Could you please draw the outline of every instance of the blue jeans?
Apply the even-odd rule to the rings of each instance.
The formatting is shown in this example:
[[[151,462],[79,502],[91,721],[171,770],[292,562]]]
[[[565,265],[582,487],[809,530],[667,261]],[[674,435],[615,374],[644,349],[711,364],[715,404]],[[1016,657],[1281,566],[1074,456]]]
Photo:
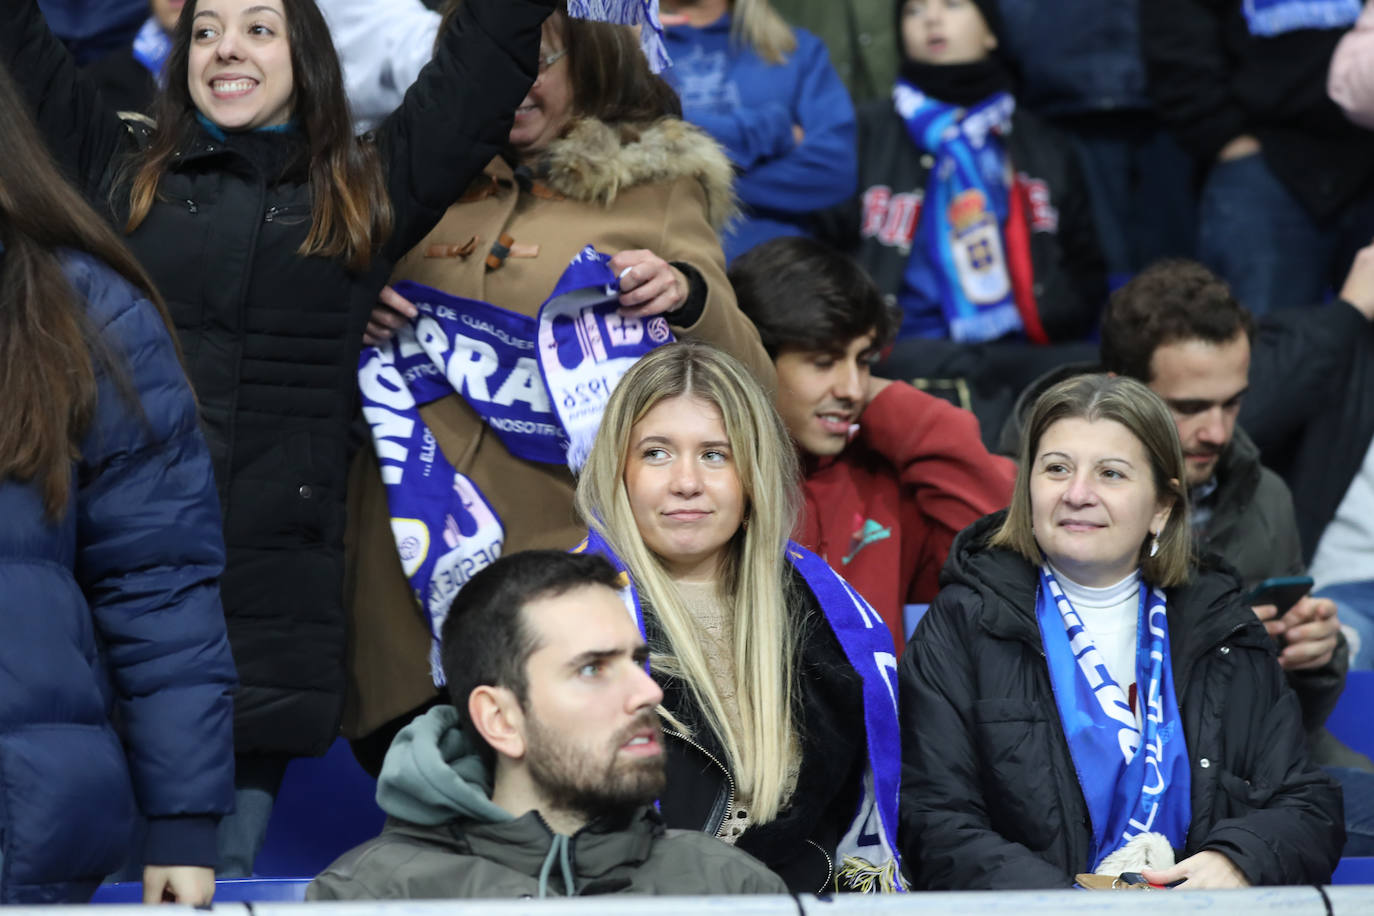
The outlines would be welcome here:
[[[252,877],[255,860],[264,843],[276,796],[280,787],[289,758],[272,755],[235,755],[235,811],[221,820],[217,837],[219,864],[217,878],[237,878]]]
[[[1330,598],[1337,606],[1337,614],[1350,647],[1350,669],[1374,670],[1374,579],[1328,585],[1315,592],[1314,596]]]
[[[1092,117],[1056,119],[1055,123],[1072,137],[1081,165],[1100,247],[1115,285],[1162,257],[1194,257],[1196,248],[1197,202],[1193,180],[1193,161],[1174,139],[1144,112],[1126,122]]]
[[[1347,840],[1342,853],[1343,857],[1374,856],[1374,774],[1363,770],[1340,767],[1324,767],[1325,771],[1341,784],[1344,797],[1344,812]]]
[[[1352,200],[1337,214],[1319,223],[1272,173],[1261,153],[1214,165],[1203,186],[1199,218],[1199,259],[1227,281],[1239,302],[1257,316],[1277,308],[1311,306],[1324,302],[1331,290],[1338,290],[1357,250],[1374,239],[1374,197],[1367,193]]]

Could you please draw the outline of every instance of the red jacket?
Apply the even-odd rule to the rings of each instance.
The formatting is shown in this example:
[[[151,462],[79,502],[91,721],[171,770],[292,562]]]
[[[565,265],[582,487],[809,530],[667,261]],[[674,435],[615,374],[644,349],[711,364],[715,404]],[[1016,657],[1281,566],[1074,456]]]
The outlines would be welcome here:
[[[821,556],[868,600],[887,622],[899,653],[904,644],[903,606],[908,603],[929,603],[938,592],[938,577],[956,533],[977,519],[1009,505],[1016,466],[1008,459],[990,454],[982,443],[977,419],[970,413],[899,381],[888,386],[862,411],[859,433],[839,456],[807,460],[804,488],[805,503],[799,542]]]

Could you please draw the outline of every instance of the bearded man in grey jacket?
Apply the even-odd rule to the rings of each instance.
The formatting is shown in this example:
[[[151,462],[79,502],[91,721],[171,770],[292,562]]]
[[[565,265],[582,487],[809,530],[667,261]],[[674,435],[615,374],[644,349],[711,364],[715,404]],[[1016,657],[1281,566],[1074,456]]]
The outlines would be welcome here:
[[[440,706],[417,718],[392,742],[379,779],[377,800],[390,817],[381,835],[345,854],[314,880],[307,890],[308,900],[541,897],[613,893],[680,894],[787,893],[783,880],[747,854],[701,833],[666,829],[652,804],[666,782],[657,706],[663,693],[646,672],[647,646],[617,592],[617,573],[602,557],[531,550],[505,557],[473,576],[456,597],[442,629],[442,662],[452,706]]]

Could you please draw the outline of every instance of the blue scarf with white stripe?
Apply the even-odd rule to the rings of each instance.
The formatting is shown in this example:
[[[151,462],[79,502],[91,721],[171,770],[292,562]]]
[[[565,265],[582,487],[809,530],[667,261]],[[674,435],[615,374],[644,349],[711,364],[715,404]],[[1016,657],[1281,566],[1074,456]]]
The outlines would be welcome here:
[[[131,55],[153,75],[158,86],[165,86],[165,65],[172,47],[172,38],[162,27],[155,17],[150,17],[144,23],[135,37]]]
[[[931,313],[941,314],[950,339],[969,342],[992,340],[1025,329],[1015,299],[1002,231],[1010,211],[1006,150],[1000,135],[1008,129],[1016,105],[1010,93],[1000,92],[966,108],[931,98],[900,77],[893,91],[894,105],[916,147],[934,155],[916,235],[897,299],[904,313],[902,336],[943,336],[929,328]]]
[[[653,72],[658,73],[670,66],[671,62],[663,42],[663,29],[659,16],[659,0],[568,0],[568,15],[578,18],[639,27],[641,46]]]
[[[1104,858],[1142,832],[1164,834],[1175,849],[1184,849],[1191,817],[1190,771],[1186,742],[1174,688],[1165,595],[1141,582],[1136,657],[1137,702],[1142,710],[1143,730],[1128,699],[1127,688],[1114,680],[1087,630],[1047,564],[1041,564],[1036,612],[1057,708],[1090,817],[1093,834],[1090,871],[1095,871]]]

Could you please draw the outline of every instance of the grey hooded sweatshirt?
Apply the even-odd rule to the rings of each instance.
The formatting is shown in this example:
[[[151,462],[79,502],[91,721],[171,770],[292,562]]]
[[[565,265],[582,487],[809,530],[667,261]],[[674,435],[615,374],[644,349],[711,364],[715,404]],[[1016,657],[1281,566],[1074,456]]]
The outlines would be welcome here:
[[[788,892],[781,879],[751,856],[703,833],[665,829],[656,811],[648,806],[617,818],[597,820],[570,836],[554,833],[535,810],[516,818],[491,802],[491,775],[459,727],[459,713],[453,706],[439,706],[419,717],[399,733],[388,752],[378,781],[377,802],[390,817],[380,836],[344,854],[315,879],[307,889],[306,900],[545,897],[621,893],[688,895]]]

